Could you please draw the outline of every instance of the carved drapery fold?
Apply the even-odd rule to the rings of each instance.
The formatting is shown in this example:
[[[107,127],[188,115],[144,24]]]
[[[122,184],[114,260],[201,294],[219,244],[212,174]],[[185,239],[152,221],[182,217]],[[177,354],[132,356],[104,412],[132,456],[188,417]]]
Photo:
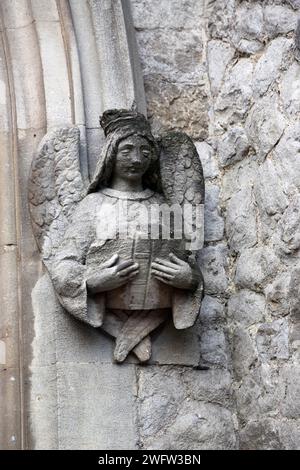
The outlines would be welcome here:
[[[83,175],[87,177],[93,170],[98,147],[101,136],[98,117],[107,106],[129,107],[136,101],[139,109],[145,112],[145,100],[135,54],[127,2],[119,0],[92,1],[54,0],[1,0],[0,84],[1,162],[1,203],[0,264],[2,273],[0,333],[2,364],[0,364],[1,425],[0,448],[16,448],[33,447],[31,432],[24,417],[28,412],[29,397],[27,388],[23,390],[24,376],[28,375],[28,366],[34,353],[31,348],[33,333],[36,328],[31,300],[31,293],[42,272],[29,220],[26,193],[27,181],[33,153],[42,136],[53,127],[75,124],[81,129],[81,163]],[[37,414],[36,423],[28,423],[35,434],[42,439],[35,446],[44,448],[57,446],[58,433],[53,416],[44,412],[45,423],[39,418],[38,391],[34,410]],[[45,377],[32,362],[31,374],[40,374],[41,381],[49,379]],[[114,35],[114,28],[118,28],[118,41]],[[91,156],[88,163],[87,152]]]

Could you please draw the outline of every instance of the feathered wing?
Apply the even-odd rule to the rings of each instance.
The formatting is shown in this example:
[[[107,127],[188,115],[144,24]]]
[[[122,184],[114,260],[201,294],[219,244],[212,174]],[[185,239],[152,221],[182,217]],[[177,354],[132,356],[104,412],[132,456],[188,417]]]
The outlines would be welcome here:
[[[160,163],[162,186],[165,195],[170,203],[175,203],[184,204],[185,202],[199,204],[204,204],[204,179],[202,165],[195,146],[192,140],[187,134],[180,132],[171,132],[161,138],[160,144],[161,148],[160,159]]]
[[[184,133],[178,132],[171,132],[161,138],[160,167],[160,175],[163,192],[169,204],[178,204],[183,208],[184,234],[190,255],[189,260],[190,264],[196,266],[196,261],[195,252],[202,248],[204,237],[204,203],[205,191],[203,171],[201,162],[195,146],[191,138]],[[196,290],[191,292],[180,289],[176,289],[173,296],[173,318],[175,327],[179,329],[188,328],[194,324],[198,315],[203,295],[203,280],[201,279]]]
[[[190,230],[199,237],[201,231],[200,242],[195,250],[202,248],[203,238],[203,226],[204,202],[205,192],[203,171],[201,162],[195,146],[190,137],[184,133],[178,132],[172,132],[161,138],[160,168],[162,189],[169,204],[180,204],[183,210],[186,226],[188,232],[188,222],[187,218],[192,214]],[[195,218],[197,209],[198,226],[195,226],[196,219]],[[192,213],[188,211],[189,208],[196,210]]]
[[[42,140],[32,163],[29,180],[28,192],[30,213],[34,234],[45,264],[47,268],[51,267],[51,263],[68,225],[72,214],[77,205],[84,195],[84,186],[80,169],[79,152],[80,136],[79,129],[75,127],[62,128],[49,132]]]

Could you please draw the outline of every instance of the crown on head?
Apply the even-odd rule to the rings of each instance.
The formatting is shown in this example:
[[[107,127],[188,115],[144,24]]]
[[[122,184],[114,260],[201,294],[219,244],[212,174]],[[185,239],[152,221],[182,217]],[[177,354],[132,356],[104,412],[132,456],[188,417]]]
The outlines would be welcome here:
[[[151,130],[148,122],[144,115],[136,111],[123,109],[112,109],[104,112],[100,119],[100,124],[103,129],[106,136],[112,132],[120,128],[124,127],[133,126],[138,130],[145,131],[151,133]]]

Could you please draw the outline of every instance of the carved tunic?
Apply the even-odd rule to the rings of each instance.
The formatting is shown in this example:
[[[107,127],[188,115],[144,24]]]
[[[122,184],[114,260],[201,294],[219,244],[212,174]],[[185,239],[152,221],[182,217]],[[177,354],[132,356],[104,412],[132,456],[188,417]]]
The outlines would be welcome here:
[[[139,273],[137,277],[125,285],[106,293],[106,306],[110,308],[132,310],[162,308],[170,308],[172,304],[172,288],[151,276],[151,263],[157,257],[167,259],[171,250],[181,257],[185,256],[182,240],[172,240],[162,237],[167,234],[167,225],[164,233],[162,224],[167,222],[159,217],[159,211],[151,211],[151,208],[159,208],[164,201],[163,197],[150,190],[146,190],[140,193],[127,193],[110,189],[105,189],[100,192],[103,199],[97,218],[96,240],[91,246],[88,253],[86,262],[88,270],[98,270],[100,264],[110,258],[112,254],[118,253],[121,260],[132,259],[139,264]],[[107,219],[107,226],[104,227],[104,219]],[[118,227],[114,226],[114,221],[118,223]],[[116,230],[111,234],[112,228]],[[153,239],[154,235],[158,238]]]
[[[72,222],[66,232],[62,243],[56,254],[51,273],[54,284],[64,306],[69,312],[90,324],[94,326],[101,326],[105,312],[105,308],[127,310],[173,308],[173,316],[175,325],[179,328],[186,328],[198,312],[196,305],[199,297],[202,293],[179,290],[160,282],[150,275],[151,262],[158,256],[166,259],[171,251],[183,259],[187,259],[182,240],[154,239],[149,238],[149,229],[157,224],[162,229],[160,222],[151,218],[151,225],[138,223],[130,232],[131,237],[126,239],[112,237],[113,234],[106,232],[106,228],[111,230],[114,217],[113,208],[121,201],[127,205],[126,221],[129,231],[132,227],[131,222],[138,222],[144,219],[136,216],[146,210],[148,214],[150,205],[165,203],[164,197],[148,189],[140,193],[128,193],[117,191],[108,188],[87,196],[78,206],[72,217]],[[87,297],[86,278],[115,253],[119,253],[120,260],[133,259],[140,264],[140,271],[136,279],[125,285],[107,292]],[[180,306],[185,302],[185,312],[189,307],[186,303],[190,298],[190,317],[188,321],[181,315]],[[107,228],[105,218],[109,217]],[[119,224],[122,228],[122,219]]]

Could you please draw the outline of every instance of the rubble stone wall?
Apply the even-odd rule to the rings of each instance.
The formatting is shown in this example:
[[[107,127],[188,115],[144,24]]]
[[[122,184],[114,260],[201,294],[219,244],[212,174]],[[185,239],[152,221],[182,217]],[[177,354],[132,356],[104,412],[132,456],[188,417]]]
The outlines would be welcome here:
[[[157,133],[167,129],[181,129],[194,137],[203,165],[206,179],[205,244],[200,259],[206,286],[206,294],[202,305],[199,330],[201,359],[200,366],[209,370],[175,366],[154,366],[139,369],[139,392],[140,444],[152,448],[189,448],[294,449],[300,448],[300,370],[299,357],[300,335],[300,272],[299,265],[300,231],[300,70],[297,28],[300,6],[299,0],[265,0],[261,1],[217,0],[131,0],[135,27],[144,76],[148,112]]]

